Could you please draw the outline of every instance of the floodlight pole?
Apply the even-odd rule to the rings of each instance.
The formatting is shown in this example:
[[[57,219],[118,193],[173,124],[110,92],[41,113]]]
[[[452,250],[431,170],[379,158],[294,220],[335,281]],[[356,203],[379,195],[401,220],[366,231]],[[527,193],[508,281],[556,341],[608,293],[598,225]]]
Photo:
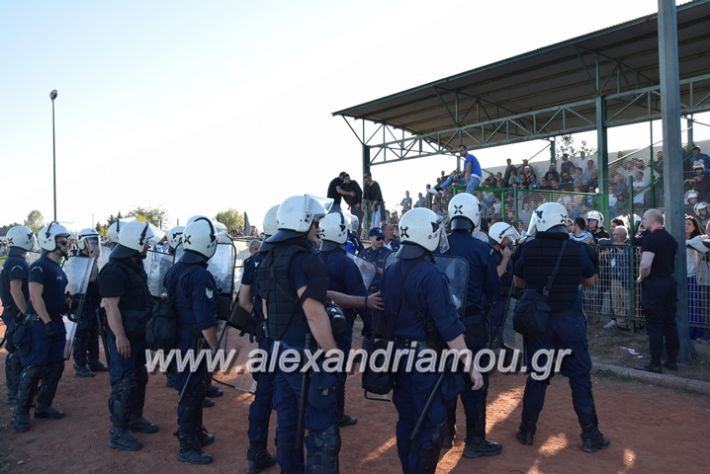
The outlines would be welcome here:
[[[52,103],[52,129],[53,151],[53,218],[55,222],[57,219],[57,201],[56,178],[56,146],[55,123],[55,111],[54,102],[58,95],[57,90],[52,90],[49,95]]]
[[[677,282],[677,306],[676,319],[679,342],[678,361],[688,361],[694,357],[694,349],[690,343],[688,321],[688,304],[685,243],[686,239],[685,230],[684,209],[678,198],[683,189],[683,157],[681,135],[681,126],[677,18],[675,0],[658,0],[658,33],[660,92],[664,162],[663,169],[664,203],[665,225],[678,244],[675,260],[675,278]]]

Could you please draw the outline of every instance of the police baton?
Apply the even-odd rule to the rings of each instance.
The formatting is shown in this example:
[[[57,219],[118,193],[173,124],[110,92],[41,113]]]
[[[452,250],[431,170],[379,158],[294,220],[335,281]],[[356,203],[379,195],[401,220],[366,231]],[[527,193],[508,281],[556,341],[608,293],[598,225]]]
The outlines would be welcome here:
[[[192,368],[198,369],[191,366],[189,373],[185,382],[180,392],[178,402],[178,406],[182,402],[187,388],[195,372]],[[199,354],[203,346],[204,340],[201,336],[197,338],[196,347],[195,351]],[[194,356],[197,358],[199,355]],[[195,360],[197,359],[192,359]]]
[[[96,310],[96,316],[99,330],[99,334],[101,338],[104,353],[107,365],[111,364],[110,363],[110,359],[108,346],[107,341],[107,328],[102,315],[105,316],[105,311],[102,307]]]
[[[308,391],[309,377],[310,373],[307,371],[303,373],[301,386],[297,421],[296,444],[298,450],[300,454],[301,462],[305,462],[305,459],[303,450],[304,428],[304,423],[306,404],[306,400]],[[310,348],[312,340],[310,332],[307,332],[305,338],[304,349]]]
[[[410,437],[410,442],[413,442],[418,434],[425,419],[429,412],[434,399],[442,384],[445,376],[447,375],[447,370],[444,370],[438,377],[434,386],[428,397],[420,415]]]

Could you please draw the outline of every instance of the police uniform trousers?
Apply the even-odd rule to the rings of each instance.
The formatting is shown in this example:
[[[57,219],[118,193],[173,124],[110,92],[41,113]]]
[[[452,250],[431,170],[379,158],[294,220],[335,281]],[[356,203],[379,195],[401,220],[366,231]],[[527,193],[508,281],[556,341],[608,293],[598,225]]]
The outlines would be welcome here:
[[[305,376],[300,371],[284,372],[279,367],[275,377],[275,389],[274,404],[277,414],[276,442],[277,446],[277,459],[283,474],[302,473],[338,473],[338,454],[341,447],[336,415],[337,407],[336,394],[337,374],[322,372],[312,372],[308,374],[304,419],[304,428],[307,432],[305,439],[307,453],[304,466],[301,456],[301,446],[297,446],[298,415],[301,396],[301,387]],[[289,349],[282,341],[281,350]],[[301,353],[303,361],[306,356]]]
[[[649,341],[652,365],[660,365],[665,341],[665,347],[669,362],[676,362],[678,350],[678,337],[675,317],[676,316],[677,292],[675,278],[670,277],[649,277],[642,282],[642,306],[646,319],[646,324]]]
[[[502,347],[503,333],[506,317],[506,310],[508,306],[506,299],[498,297],[492,304],[489,315],[490,329],[489,333],[491,338],[490,341],[494,344],[493,349]]]
[[[410,441],[412,433],[428,399],[440,375],[438,372],[419,372],[406,370],[406,364],[400,363],[395,378],[395,383],[393,393],[393,402],[398,413],[398,419],[396,427],[397,447],[403,473],[408,474],[431,474],[435,472],[443,440],[443,432],[447,420],[448,410],[451,400],[447,400],[442,390],[438,390],[434,395],[433,401],[414,440]],[[397,344],[398,349],[408,348],[407,344]]]
[[[568,377],[572,395],[572,402],[583,433],[591,432],[596,429],[598,424],[592,392],[591,375],[592,364],[588,349],[586,320],[582,314],[554,314],[550,316],[545,333],[524,337],[527,370],[534,371],[533,359],[537,351],[548,349],[569,349],[573,352],[564,358],[561,367],[561,373]],[[530,375],[527,380],[523,400],[523,407],[521,429],[534,434],[539,416],[544,404],[545,392],[552,376],[551,372],[550,376],[543,380],[536,380]],[[549,361],[547,357],[538,357],[536,364],[538,368],[547,363],[552,364],[557,360]],[[539,375],[545,371],[537,371]]]
[[[127,358],[119,354],[116,345],[116,338],[112,332],[108,331],[107,343],[109,354],[109,374],[111,385],[111,393],[108,404],[112,424],[116,427],[122,429],[128,429],[132,417],[141,417],[143,412],[148,374],[145,366],[146,360],[146,343],[143,335],[128,335],[130,346],[130,354]]]
[[[249,409],[249,419],[248,436],[250,448],[259,451],[267,450],[268,435],[270,418],[273,407],[275,373],[267,370],[260,372],[251,374],[257,383],[255,394]],[[258,336],[257,341],[259,349],[265,351],[270,357],[274,342],[264,336]],[[267,367],[270,362],[267,358]]]
[[[464,410],[466,421],[466,443],[472,442],[474,437],[486,438],[486,411],[487,395],[489,383],[487,374],[483,374],[484,386],[477,390],[472,390],[472,384],[468,376],[464,377],[464,388],[461,392],[460,397]],[[481,314],[464,318],[465,331],[464,335],[467,346],[474,356],[481,350],[487,347],[488,341],[488,325]],[[455,432],[457,398],[453,398],[448,405],[448,412],[447,427],[449,436],[453,439]],[[481,365],[486,366],[488,362],[482,359]]]
[[[13,341],[13,336],[18,316],[18,311],[8,308],[3,311],[2,318],[6,327],[5,336],[5,347],[7,354],[5,361],[5,375],[8,403],[14,405],[16,401],[18,387],[22,369],[22,365],[19,352]]]
[[[31,316],[28,322],[30,335],[29,347],[25,347],[20,351],[21,361],[23,368],[18,388],[17,403],[18,410],[24,414],[28,413],[36,392],[37,397],[36,409],[42,411],[51,406],[53,400],[64,369],[64,351],[66,336],[66,331],[60,315],[51,316],[50,325],[54,335],[49,336],[44,323],[36,316]],[[41,387],[37,387],[41,379]]]
[[[345,329],[342,333],[335,336],[336,345],[345,355],[346,361],[352,347],[354,317],[346,311],[347,324]],[[344,370],[338,374],[337,381],[337,413],[336,411],[337,420],[339,420],[345,415],[345,387],[348,374],[346,370]]]
[[[96,314],[98,310],[98,306],[85,304],[80,317],[77,322],[76,330],[73,343],[73,359],[77,366],[82,367],[86,366],[88,361],[88,365],[96,365],[99,360],[98,327],[98,322]]]
[[[200,364],[196,367],[191,367],[187,364],[181,369],[178,364],[175,375],[175,387],[179,393],[184,394],[177,407],[178,425],[178,436],[181,450],[201,450],[199,438],[203,430],[203,403],[207,387],[210,383],[211,377],[207,364],[207,357],[201,359]],[[193,330],[178,327],[178,348],[183,360],[190,360],[188,355],[192,350],[196,361],[198,356],[198,350],[208,349],[208,345],[203,341],[201,334],[197,336]]]

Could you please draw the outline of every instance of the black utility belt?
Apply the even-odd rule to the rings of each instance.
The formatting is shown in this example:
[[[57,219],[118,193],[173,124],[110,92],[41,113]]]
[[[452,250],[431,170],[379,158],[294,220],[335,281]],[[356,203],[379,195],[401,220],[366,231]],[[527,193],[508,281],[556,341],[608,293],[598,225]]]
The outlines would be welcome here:
[[[39,315],[35,314],[26,314],[25,317],[27,321],[41,321],[41,319]],[[62,317],[61,315],[50,315],[50,317],[51,321],[55,321],[53,322],[59,321],[63,318]]]
[[[426,340],[411,338],[401,337],[397,337],[393,339],[395,346],[402,348],[412,348],[420,350],[429,349],[438,351],[443,349],[441,345],[439,344],[432,343]]]

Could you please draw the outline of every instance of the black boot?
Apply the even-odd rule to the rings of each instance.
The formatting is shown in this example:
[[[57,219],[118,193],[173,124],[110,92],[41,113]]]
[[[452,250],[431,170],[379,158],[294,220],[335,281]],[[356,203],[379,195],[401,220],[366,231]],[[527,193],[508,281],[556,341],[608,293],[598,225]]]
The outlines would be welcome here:
[[[107,367],[103,365],[103,363],[98,359],[95,360],[88,363],[88,368],[93,372],[104,372],[108,371]]]
[[[474,458],[482,456],[492,456],[500,454],[502,447],[500,443],[486,440],[486,413],[487,391],[487,376],[486,378],[486,386],[481,390],[484,390],[483,396],[477,403],[475,407],[475,424],[473,427],[473,433],[467,433],[467,439],[469,435],[471,437],[467,440],[463,455],[465,458]]]
[[[257,474],[270,467],[276,464],[276,458],[268,452],[265,447],[256,447],[250,446],[248,450],[247,457],[248,467],[247,474]]]
[[[582,440],[582,450],[588,453],[593,453],[602,449],[606,447],[610,444],[610,440],[602,433],[597,428],[593,429],[585,432],[583,432],[581,436]]]
[[[27,432],[30,428],[30,419],[29,412],[42,373],[42,367],[31,366],[23,369],[20,379],[17,394],[17,402],[14,409],[11,422],[13,429],[17,432]]]
[[[178,461],[193,464],[210,464],[213,460],[213,456],[207,453],[202,452],[199,437],[202,427],[198,426],[199,420],[199,415],[198,408],[201,401],[189,398],[178,406],[178,422],[179,426],[177,434],[180,447],[178,455]]]
[[[159,431],[159,427],[148,420],[142,416],[131,416],[129,424],[129,429],[133,432],[137,432],[149,434],[157,433]]]
[[[109,443],[110,448],[126,451],[139,451],[143,446],[133,435],[128,429],[111,426],[109,433],[110,438]]]
[[[22,369],[20,358],[18,353],[15,351],[8,354],[5,360],[5,368],[7,395],[7,403],[12,406],[15,406],[17,399],[17,395]]]
[[[60,361],[44,367],[42,372],[41,381],[42,382],[37,395],[37,405],[35,411],[35,418],[60,419],[64,417],[64,413],[52,407],[52,402],[55,396],[59,381],[61,378],[64,368],[64,361]]]
[[[215,435],[211,433],[204,427],[203,420],[203,409],[200,405],[197,408],[196,422],[196,426],[200,427],[197,434],[200,445],[202,447],[208,446],[214,443],[215,439]]]
[[[218,398],[223,396],[223,391],[213,384],[209,384],[206,388],[205,396],[209,398]]]
[[[534,444],[534,432],[528,429],[521,425],[516,433],[516,437],[521,444],[529,446]]]
[[[94,372],[85,366],[81,366],[74,362],[73,367],[75,371],[75,375],[79,377],[84,377],[86,378],[95,376]]]

